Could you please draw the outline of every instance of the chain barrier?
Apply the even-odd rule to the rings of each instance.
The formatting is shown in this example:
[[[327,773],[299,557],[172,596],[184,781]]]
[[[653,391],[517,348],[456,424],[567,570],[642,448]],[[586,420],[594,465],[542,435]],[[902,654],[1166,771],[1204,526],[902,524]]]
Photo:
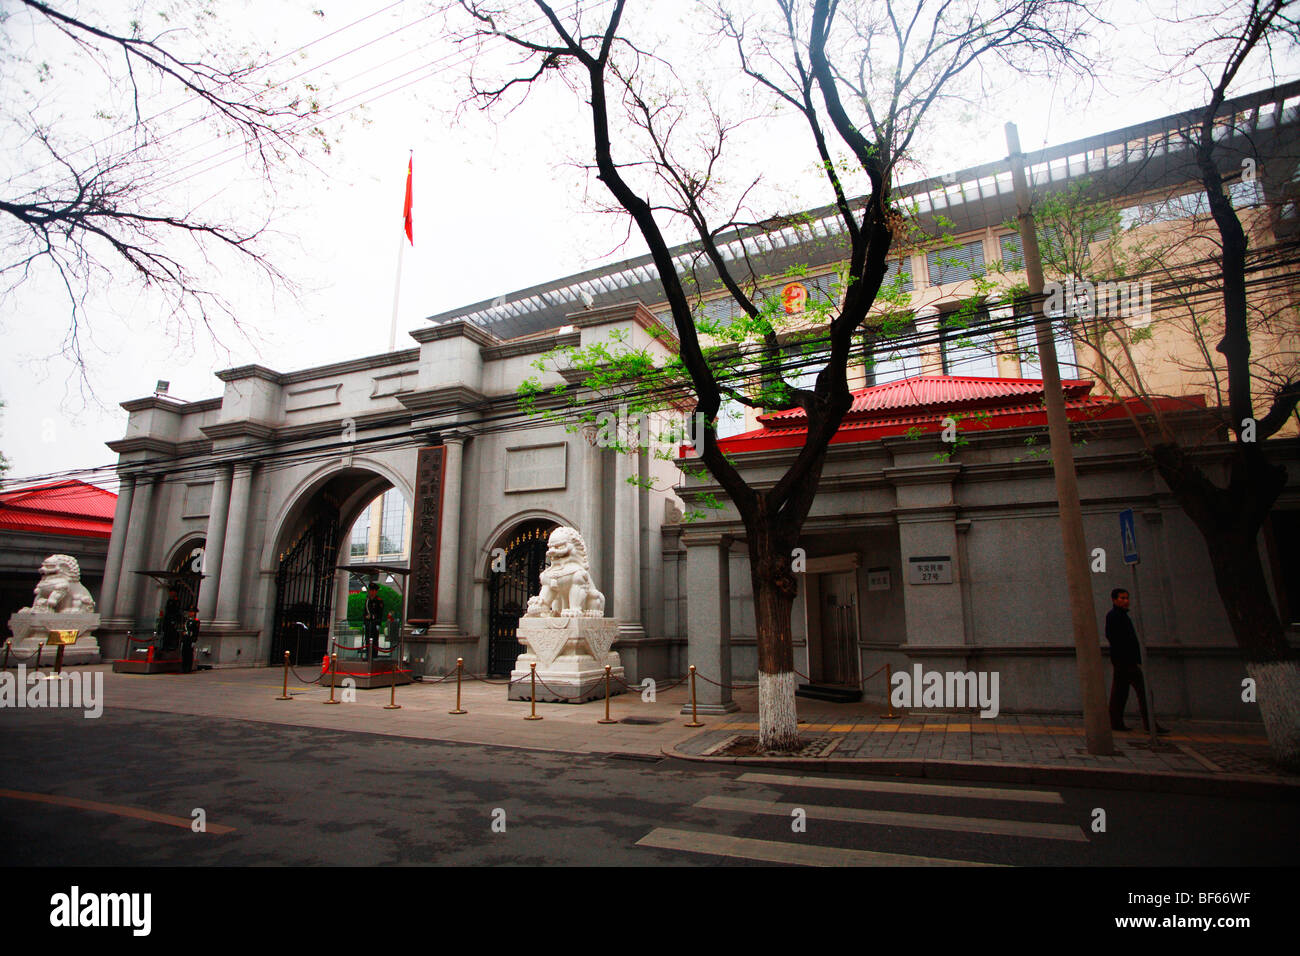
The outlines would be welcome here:
[[[479,677],[472,673],[466,674],[470,679],[494,686],[503,686],[512,685],[528,679],[526,675],[517,679],[510,679],[503,681],[496,681]]]
[[[41,647],[38,645],[37,649],[24,658],[24,657],[19,656],[19,651],[15,648],[10,647],[10,653],[17,658],[17,663],[25,663],[28,661],[39,657],[41,652]]]
[[[866,682],[873,678],[884,671],[889,667],[889,663],[887,662],[881,665],[878,669],[865,677],[859,682],[862,689],[865,690]]]
[[[431,686],[448,681],[456,676],[456,672],[454,670],[439,677],[435,680],[431,680],[427,677],[421,678],[421,683],[427,685]]]
[[[290,665],[290,671],[293,675],[295,679],[301,683],[309,685],[319,683],[324,675],[319,673],[315,678],[309,680],[302,677],[301,676],[293,665]]]
[[[699,678],[711,684],[720,688],[735,690],[746,689],[744,690],[757,688],[760,684],[725,684],[714,681],[705,676],[697,670],[695,675]]]
[[[546,684],[542,678],[538,677],[537,681],[542,687],[563,700],[568,701],[581,701],[582,695],[574,696],[570,696],[562,694],[558,691]]]
[[[689,676],[684,676],[679,679],[668,681],[655,681],[653,686],[656,694],[662,691],[670,690],[687,682]],[[632,684],[628,682],[622,677],[618,675],[611,675],[613,680],[617,681],[630,691],[639,693],[643,692],[647,689],[641,684]]]

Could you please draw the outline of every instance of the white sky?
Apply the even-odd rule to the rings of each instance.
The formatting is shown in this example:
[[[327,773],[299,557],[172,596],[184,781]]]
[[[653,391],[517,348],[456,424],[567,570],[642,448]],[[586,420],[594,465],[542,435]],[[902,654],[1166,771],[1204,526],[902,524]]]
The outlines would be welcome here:
[[[413,73],[360,97],[367,109],[325,127],[338,142],[314,169],[295,163],[278,177],[271,259],[301,289],[297,297],[259,284],[246,270],[227,264],[210,280],[233,304],[254,342],[219,328],[227,352],[205,338],[168,335],[159,302],[121,280],[95,286],[86,308],[95,336],[87,352],[97,402],[83,402],[69,361],[50,357],[68,324],[67,298],[47,275],[33,278],[0,303],[0,401],[0,448],[12,464],[10,480],[112,463],[116,457],[102,443],[122,436],[127,418],[117,402],[150,394],[157,379],[170,379],[172,395],[191,401],[221,395],[220,369],[253,362],[284,372],[387,350],[408,151],[415,150],[415,245],[404,253],[397,347],[414,345],[406,334],[427,316],[643,252],[638,241],[611,255],[626,225],[590,209],[582,174],[564,162],[590,150],[590,134],[583,105],[558,88],[506,115],[453,114],[463,92],[463,58],[442,34],[442,20],[418,0],[356,0],[350,3],[222,0],[213,42],[254,43],[277,57],[390,4],[391,8],[311,48],[291,65],[320,87],[322,101],[335,102],[414,69]],[[1111,71],[1089,89],[1075,82],[1025,81],[996,108],[951,118],[917,151],[930,175],[1004,157],[1003,122],[1015,121],[1025,150],[1063,142],[1203,104],[1204,85],[1152,81],[1141,75],[1158,61],[1154,44],[1177,30],[1151,23],[1148,5],[1126,1],[1105,7],[1116,26],[1099,32]],[[170,177],[181,182],[159,193],[160,200],[199,203],[204,214],[268,208],[256,184],[243,179],[242,163],[197,163],[215,151],[210,140],[192,133],[178,135]],[[764,171],[777,177],[791,201],[815,206],[830,198],[802,173],[814,157],[805,138],[757,125],[747,133]],[[87,92],[96,78],[55,60],[55,81],[38,90],[37,105],[76,137],[83,130],[104,130],[85,117],[102,104]],[[688,0],[657,0],[651,10],[657,26],[679,39],[691,37],[700,13]],[[5,27],[7,42],[39,62],[49,35],[14,32],[20,12]],[[14,174],[13,127],[0,131],[0,182]],[[1233,88],[1237,95],[1271,84],[1261,64]],[[5,101],[10,111],[26,107],[12,85]],[[1292,54],[1278,82],[1297,76]]]

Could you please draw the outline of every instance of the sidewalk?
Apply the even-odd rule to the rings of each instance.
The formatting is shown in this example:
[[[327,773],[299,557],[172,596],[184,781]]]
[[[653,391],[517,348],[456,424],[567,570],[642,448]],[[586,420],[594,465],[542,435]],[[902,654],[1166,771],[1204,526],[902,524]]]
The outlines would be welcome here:
[[[1094,757],[1086,752],[1081,717],[1002,715],[992,720],[920,710],[891,721],[873,704],[836,704],[799,699],[802,754],[789,756],[757,756],[747,742],[757,738],[757,691],[750,689],[735,693],[741,711],[725,716],[700,716],[703,728],[688,728],[681,712],[690,697],[683,684],[658,692],[654,702],[644,701],[640,693],[627,693],[611,698],[612,725],[595,722],[604,716],[604,702],[536,705],[542,720],[527,721],[528,701],[507,701],[505,686],[466,679],[461,693],[465,715],[450,715],[456,700],[455,681],[416,683],[396,688],[397,710],[387,710],[388,689],[355,690],[356,702],[323,707],[329,688],[289,679],[290,701],[280,701],[282,671],[269,668],[231,669],[167,675],[114,674],[108,665],[70,669],[104,671],[104,710],[145,710],[455,742],[647,759],[665,756],[704,762],[856,773],[1205,793],[1279,795],[1300,793],[1300,775],[1284,773],[1272,764],[1261,725],[1165,720],[1171,731],[1152,746],[1144,732],[1115,734],[1115,755]],[[299,667],[299,676],[315,676],[316,671]]]
[[[958,778],[990,781],[1219,794],[1300,795],[1300,776],[1274,766],[1261,724],[1162,719],[1171,732],[1159,736],[1154,746],[1142,730],[1114,734],[1114,755],[1091,755],[1087,751],[1082,718],[1052,715],[1007,715],[985,720],[974,714],[948,714],[917,710],[894,719],[885,718],[882,707],[868,704],[839,705],[799,700],[800,729],[804,750],[796,756],[757,756],[753,746],[758,731],[755,691],[736,696],[744,712],[714,720],[695,736],[665,749],[669,755],[687,759],[781,768],[819,769],[829,772]]]

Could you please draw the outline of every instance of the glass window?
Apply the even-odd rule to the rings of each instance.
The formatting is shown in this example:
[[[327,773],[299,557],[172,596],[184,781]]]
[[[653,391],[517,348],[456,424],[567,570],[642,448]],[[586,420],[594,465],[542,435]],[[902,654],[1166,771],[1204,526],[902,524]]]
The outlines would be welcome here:
[[[872,345],[864,339],[861,347],[864,360],[867,386],[880,385],[916,376],[921,374],[921,361],[919,349],[915,342],[916,326],[914,318]]]
[[[391,555],[404,553],[405,535],[405,503],[400,493],[390,490],[384,494],[382,510],[382,519],[379,549],[381,554]]]
[[[982,240],[976,240],[956,247],[932,250],[927,253],[927,260],[930,283],[936,285],[956,283],[984,273],[985,264]]]
[[[370,519],[370,509],[368,505],[353,525],[350,541],[350,554],[354,557],[367,557],[369,549]]]
[[[733,400],[724,400],[719,410],[717,425],[717,438],[724,438],[743,433],[745,429],[745,406]]]
[[[1023,245],[1020,233],[1010,233],[1000,237],[1000,247],[1004,269],[1011,271],[1017,271],[1024,268]]]
[[[998,343],[995,335],[980,333],[979,328],[990,320],[987,309],[982,306],[977,309],[950,313],[941,315],[938,322],[941,340],[942,365],[944,374],[958,376],[996,377],[998,373],[997,360]]]
[[[901,292],[911,292],[914,288],[911,259],[910,255],[898,258],[887,260],[885,275],[882,284],[882,289],[889,288],[900,274],[902,275]]]
[[[1026,314],[1026,308],[1018,303],[1016,307],[1016,315],[1021,324],[1019,331],[1019,342],[1022,377],[1028,379],[1042,379],[1041,364],[1038,360],[1037,335],[1035,325]],[[1048,316],[1052,319],[1053,336],[1060,374],[1063,379],[1080,378],[1080,371],[1076,366],[1076,355],[1071,331],[1061,316],[1061,311],[1055,311]]]

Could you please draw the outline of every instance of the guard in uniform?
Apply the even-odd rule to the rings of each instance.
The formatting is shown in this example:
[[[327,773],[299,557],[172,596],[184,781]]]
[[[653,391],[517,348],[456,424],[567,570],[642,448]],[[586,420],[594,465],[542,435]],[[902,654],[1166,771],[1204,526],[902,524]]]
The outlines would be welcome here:
[[[183,614],[178,595],[177,590],[174,586],[168,588],[168,597],[164,607],[161,622],[161,628],[162,650],[169,653],[177,650],[180,642]]]
[[[369,586],[367,599],[364,606],[363,621],[365,639],[369,650],[368,658],[372,660],[377,655],[379,637],[385,614],[384,604],[380,594],[378,582],[372,582]]]
[[[196,611],[190,611],[185,624],[181,647],[182,661],[182,673],[189,673],[193,671],[194,657],[194,648],[199,636],[200,624]]]

